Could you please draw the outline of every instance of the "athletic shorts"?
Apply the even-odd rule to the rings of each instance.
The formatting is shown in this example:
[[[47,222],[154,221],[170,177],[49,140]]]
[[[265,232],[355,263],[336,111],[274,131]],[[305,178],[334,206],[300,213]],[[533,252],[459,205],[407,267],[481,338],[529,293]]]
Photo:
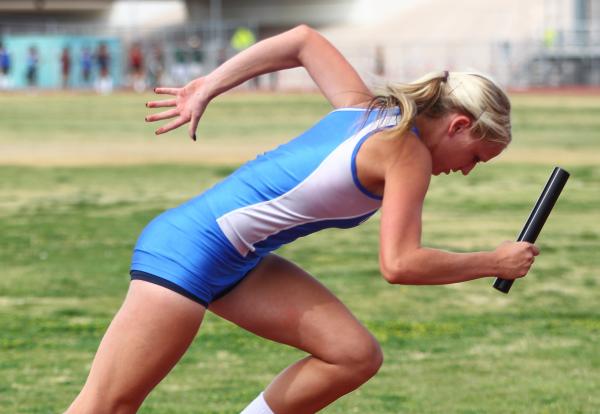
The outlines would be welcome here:
[[[134,249],[130,271],[132,279],[143,280],[157,284],[179,293],[207,307],[213,301],[221,297],[235,287],[260,261],[261,257],[252,253],[244,257],[228,241],[218,226],[214,218],[196,204],[187,203],[163,213],[150,222],[141,234]]]

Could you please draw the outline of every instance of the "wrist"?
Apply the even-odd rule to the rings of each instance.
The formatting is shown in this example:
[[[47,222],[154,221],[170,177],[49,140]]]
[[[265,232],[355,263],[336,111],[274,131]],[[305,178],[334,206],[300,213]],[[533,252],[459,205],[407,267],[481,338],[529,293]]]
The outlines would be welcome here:
[[[201,90],[204,98],[208,103],[222,92],[217,87],[218,83],[213,71],[207,75],[196,80],[202,80],[202,85]]]
[[[501,261],[498,252],[496,250],[485,253],[487,255],[486,259],[489,266],[489,272],[490,272],[489,276],[493,277],[497,277],[501,272]]]
[[[185,93],[189,96],[194,96],[207,104],[215,97],[219,94],[215,91],[214,82],[208,75],[193,80],[184,86]]]

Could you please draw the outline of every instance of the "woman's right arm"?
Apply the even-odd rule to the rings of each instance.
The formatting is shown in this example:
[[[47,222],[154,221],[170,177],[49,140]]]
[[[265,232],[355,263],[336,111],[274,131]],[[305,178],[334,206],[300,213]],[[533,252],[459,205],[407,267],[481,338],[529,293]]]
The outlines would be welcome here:
[[[525,276],[539,251],[535,245],[525,242],[505,242],[493,251],[458,253],[425,247],[421,245],[422,211],[424,198],[427,191],[431,175],[431,157],[428,151],[416,137],[407,135],[404,139],[405,151],[398,151],[388,157],[386,162],[385,185],[380,228],[380,266],[382,274],[387,281],[394,284],[429,285],[457,283],[484,277],[500,277],[504,279],[513,279]]]
[[[155,121],[176,118],[157,130],[157,134],[168,132],[190,121],[189,130],[190,137],[194,138],[198,122],[209,102],[218,95],[254,77],[267,73],[295,67],[304,67],[324,95],[335,108],[356,106],[365,104],[372,98],[372,94],[355,70],[336,48],[319,33],[305,25],[300,26],[276,36],[261,41],[231,58],[205,77],[198,78],[182,88],[155,88],[156,93],[174,95],[173,99],[149,102],[147,106],[152,108],[163,107],[175,107],[163,112],[147,116],[146,121]]]

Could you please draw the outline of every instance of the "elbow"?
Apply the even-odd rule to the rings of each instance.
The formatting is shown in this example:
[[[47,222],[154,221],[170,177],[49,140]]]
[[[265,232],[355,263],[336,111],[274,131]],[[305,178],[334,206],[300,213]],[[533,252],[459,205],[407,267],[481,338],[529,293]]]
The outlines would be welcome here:
[[[405,257],[401,257],[391,260],[380,260],[380,270],[383,277],[389,284],[418,284],[418,276],[416,271],[409,258]]]
[[[301,24],[291,29],[295,32],[304,37],[307,37],[312,34],[316,31],[306,24]]]
[[[309,26],[305,24],[300,24],[289,31],[290,39],[290,43],[295,45],[296,54],[295,58],[298,65],[303,65],[303,56],[308,45],[312,44],[318,32],[313,29]]]
[[[292,29],[291,32],[293,32],[297,40],[303,47],[310,43],[314,42],[316,38],[321,35],[315,30],[306,24],[300,24]]]

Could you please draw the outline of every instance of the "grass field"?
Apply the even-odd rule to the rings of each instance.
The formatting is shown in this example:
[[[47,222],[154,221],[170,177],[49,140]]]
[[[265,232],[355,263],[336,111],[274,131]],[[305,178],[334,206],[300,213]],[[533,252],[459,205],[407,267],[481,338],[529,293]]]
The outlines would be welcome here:
[[[459,251],[494,248],[501,241],[515,238],[554,165],[561,165],[573,174],[538,241],[542,252],[528,278],[517,282],[507,297],[491,288],[492,279],[435,287],[390,286],[379,276],[377,259],[378,217],[351,231],[328,231],[300,240],[279,252],[303,266],[335,292],[373,332],[383,345],[386,361],[379,374],[359,390],[326,409],[325,413],[600,413],[600,225],[600,97],[516,95],[514,99],[514,145],[496,161],[475,170],[469,177],[445,176],[433,180],[424,215],[424,243],[430,246]],[[229,95],[211,105],[199,130],[199,143],[191,143],[182,131],[156,138],[143,120],[145,95],[116,95],[112,96],[44,94],[0,96],[0,413],[57,413],[66,408],[83,384],[99,340],[126,293],[130,252],[141,229],[156,214],[189,198],[231,172],[242,161],[299,133],[329,110],[326,103],[316,95]],[[196,341],[172,373],[145,402],[141,413],[237,413],[264,387],[277,372],[302,355],[298,351],[259,339],[209,314]]]

